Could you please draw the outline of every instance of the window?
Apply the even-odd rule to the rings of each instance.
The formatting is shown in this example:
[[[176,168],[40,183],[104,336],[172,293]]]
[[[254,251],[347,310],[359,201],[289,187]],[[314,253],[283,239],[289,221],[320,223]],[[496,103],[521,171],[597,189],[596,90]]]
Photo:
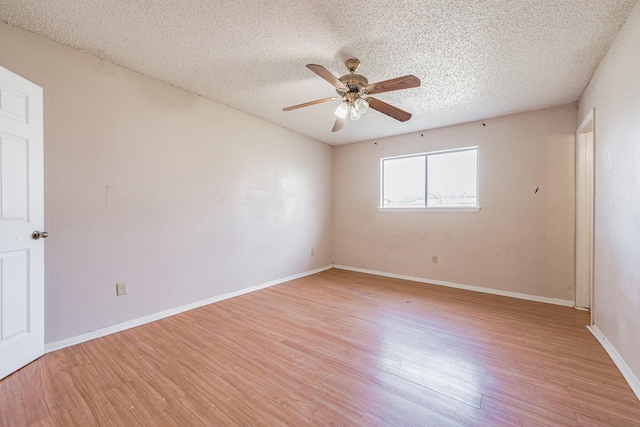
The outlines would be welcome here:
[[[381,191],[381,208],[478,208],[477,187],[477,177],[478,147],[472,147],[460,149],[381,159],[381,166],[382,186]]]

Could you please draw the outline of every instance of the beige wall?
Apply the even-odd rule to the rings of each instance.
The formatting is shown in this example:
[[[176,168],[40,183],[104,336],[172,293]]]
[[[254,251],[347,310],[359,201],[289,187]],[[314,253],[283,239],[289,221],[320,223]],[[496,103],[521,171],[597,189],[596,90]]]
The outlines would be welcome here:
[[[318,268],[331,264],[331,147],[160,82],[110,64],[2,23],[0,27],[0,65],[44,87],[45,109],[45,224],[50,236],[46,243],[46,342],[52,342],[156,312]],[[115,282],[127,281],[129,295],[115,297]]]
[[[639,43],[640,39],[640,3],[635,8],[594,75],[579,103],[579,124],[595,106],[595,146],[596,168],[594,273],[594,323],[612,344],[632,370],[636,378],[640,378],[640,201],[638,194],[640,186],[640,67]]]
[[[550,298],[574,300],[574,161],[576,106],[572,105],[520,114],[423,132],[334,147],[334,263],[347,266]],[[481,209],[480,213],[379,213],[380,158],[475,145],[479,146],[479,194]],[[437,265],[431,262],[432,254],[439,257]]]

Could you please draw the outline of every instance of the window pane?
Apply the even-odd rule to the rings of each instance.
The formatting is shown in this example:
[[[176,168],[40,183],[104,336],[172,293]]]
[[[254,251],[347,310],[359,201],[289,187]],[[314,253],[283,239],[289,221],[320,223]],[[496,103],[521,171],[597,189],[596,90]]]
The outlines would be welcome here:
[[[477,206],[477,149],[469,150],[427,155],[427,172],[428,194],[427,207],[473,206]]]
[[[383,160],[383,207],[424,207],[425,183],[425,156],[415,156]]]

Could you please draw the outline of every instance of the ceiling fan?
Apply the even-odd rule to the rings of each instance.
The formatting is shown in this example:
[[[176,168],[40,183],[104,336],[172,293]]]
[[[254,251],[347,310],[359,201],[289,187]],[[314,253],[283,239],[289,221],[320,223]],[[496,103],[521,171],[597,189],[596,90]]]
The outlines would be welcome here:
[[[409,120],[413,115],[396,107],[366,95],[375,94],[420,86],[420,80],[412,74],[380,82],[369,84],[367,78],[355,73],[361,62],[357,59],[349,59],[345,63],[349,73],[338,78],[321,65],[313,64],[306,64],[309,69],[334,86],[339,96],[326,98],[284,108],[283,111],[289,111],[300,108],[340,99],[342,100],[335,112],[337,118],[332,130],[333,133],[343,128],[347,119],[358,120],[370,107],[386,115],[402,122]]]

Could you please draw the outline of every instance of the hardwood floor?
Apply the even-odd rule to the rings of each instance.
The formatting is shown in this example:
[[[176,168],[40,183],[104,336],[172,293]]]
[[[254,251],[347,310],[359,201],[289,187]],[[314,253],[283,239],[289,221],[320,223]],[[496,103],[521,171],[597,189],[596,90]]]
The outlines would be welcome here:
[[[333,269],[308,277],[221,302],[48,354],[0,382],[0,426],[193,426],[302,426],[307,425],[386,426],[640,426],[640,403],[602,348],[586,329],[588,314],[574,309]]]

